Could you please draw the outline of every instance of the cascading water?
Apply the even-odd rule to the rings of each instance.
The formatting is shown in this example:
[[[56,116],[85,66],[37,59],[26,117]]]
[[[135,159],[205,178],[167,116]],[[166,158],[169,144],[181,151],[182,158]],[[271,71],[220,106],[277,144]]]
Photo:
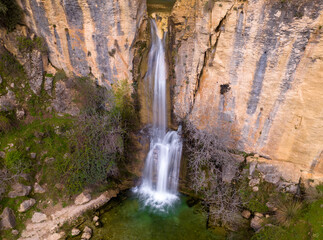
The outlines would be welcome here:
[[[148,205],[163,210],[165,206],[169,206],[178,199],[177,194],[177,190],[182,149],[182,141],[180,136],[181,128],[180,126],[178,131],[170,131],[166,133],[167,125],[167,117],[166,94],[167,95],[165,51],[164,44],[165,34],[162,40],[158,35],[158,28],[155,20],[151,19],[151,32],[152,42],[148,60],[148,74],[150,87],[153,88],[153,125],[150,143],[150,150],[146,159],[146,163],[142,183],[136,190],[145,201],[145,205]]]

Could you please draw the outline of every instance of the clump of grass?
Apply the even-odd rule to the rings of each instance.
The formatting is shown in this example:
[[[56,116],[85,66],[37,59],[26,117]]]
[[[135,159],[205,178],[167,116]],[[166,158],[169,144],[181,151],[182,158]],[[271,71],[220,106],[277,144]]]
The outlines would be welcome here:
[[[277,208],[276,215],[276,219],[278,223],[284,226],[290,226],[294,220],[295,221],[301,214],[303,209],[303,205],[302,202],[298,201],[290,201],[282,202],[284,201],[279,201]]]

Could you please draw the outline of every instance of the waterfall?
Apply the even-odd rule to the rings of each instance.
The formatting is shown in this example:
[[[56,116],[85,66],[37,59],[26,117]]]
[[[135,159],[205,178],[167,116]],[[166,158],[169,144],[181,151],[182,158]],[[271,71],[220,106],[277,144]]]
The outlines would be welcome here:
[[[162,40],[158,34],[158,28],[155,20],[151,19],[151,33],[152,43],[148,58],[148,68],[149,88],[153,89],[153,123],[150,142],[150,150],[147,156],[141,185],[136,190],[144,200],[146,205],[152,206],[161,209],[165,206],[169,206],[178,199],[177,192],[180,164],[182,149],[182,141],[180,135],[181,131],[181,127],[176,131],[172,131],[166,132],[167,128],[167,113],[166,96],[167,92],[166,75],[165,48],[165,34]]]

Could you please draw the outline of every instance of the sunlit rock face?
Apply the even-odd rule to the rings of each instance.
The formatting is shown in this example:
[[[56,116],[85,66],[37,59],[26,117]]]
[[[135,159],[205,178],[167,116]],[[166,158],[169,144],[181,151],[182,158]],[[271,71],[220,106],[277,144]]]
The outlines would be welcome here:
[[[172,28],[174,39],[173,49],[175,78],[173,98],[174,104],[174,114],[179,121],[186,118],[200,128],[216,129],[221,124],[232,131],[238,143],[234,147],[247,152],[254,152],[273,160],[292,162],[302,170],[323,175],[323,86],[322,82],[323,76],[323,4],[322,0],[287,1],[269,0],[229,1],[184,0],[176,2],[172,14]]]
[[[107,1],[97,0],[50,0],[46,1],[34,0],[19,0],[20,4],[25,12],[25,19],[28,26],[38,35],[43,37],[47,44],[49,51],[49,60],[55,67],[63,69],[70,75],[85,76],[92,74],[98,79],[99,83],[109,85],[121,79],[132,79],[131,68],[132,70],[132,45],[135,38],[137,28],[140,24],[144,15],[146,14],[146,0],[111,0]]]

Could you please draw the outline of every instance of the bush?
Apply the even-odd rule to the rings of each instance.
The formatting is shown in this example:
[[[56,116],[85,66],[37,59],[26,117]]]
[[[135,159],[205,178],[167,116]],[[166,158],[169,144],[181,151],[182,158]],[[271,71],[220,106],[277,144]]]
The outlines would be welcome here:
[[[30,172],[32,164],[31,163],[30,159],[29,159],[20,151],[16,150],[12,150],[7,153],[5,158],[4,161],[6,168],[15,174],[24,172],[26,173]]]
[[[278,208],[276,212],[276,218],[278,223],[284,226],[290,226],[293,221],[297,220],[297,218],[299,218],[302,212],[303,206],[303,205],[301,202],[297,201],[285,201],[287,202],[280,201],[277,207]]]
[[[223,226],[236,227],[240,225],[241,219],[239,212],[242,203],[239,196],[239,190],[231,184],[223,181],[223,168],[233,168],[229,171],[237,171],[237,166],[235,160],[228,147],[233,144],[233,138],[229,129],[221,126],[215,131],[205,131],[199,130],[190,123],[186,123],[184,127],[186,142],[185,146],[189,157],[189,169],[190,173],[191,187],[204,198],[207,205],[210,206],[209,216],[212,220],[220,222]]]
[[[7,117],[3,116],[0,115],[0,134],[2,133],[6,133],[11,129],[11,125],[10,121]]]
[[[5,28],[10,32],[14,30],[17,24],[22,22],[23,14],[22,10],[16,2],[15,0],[0,0],[0,26]]]

